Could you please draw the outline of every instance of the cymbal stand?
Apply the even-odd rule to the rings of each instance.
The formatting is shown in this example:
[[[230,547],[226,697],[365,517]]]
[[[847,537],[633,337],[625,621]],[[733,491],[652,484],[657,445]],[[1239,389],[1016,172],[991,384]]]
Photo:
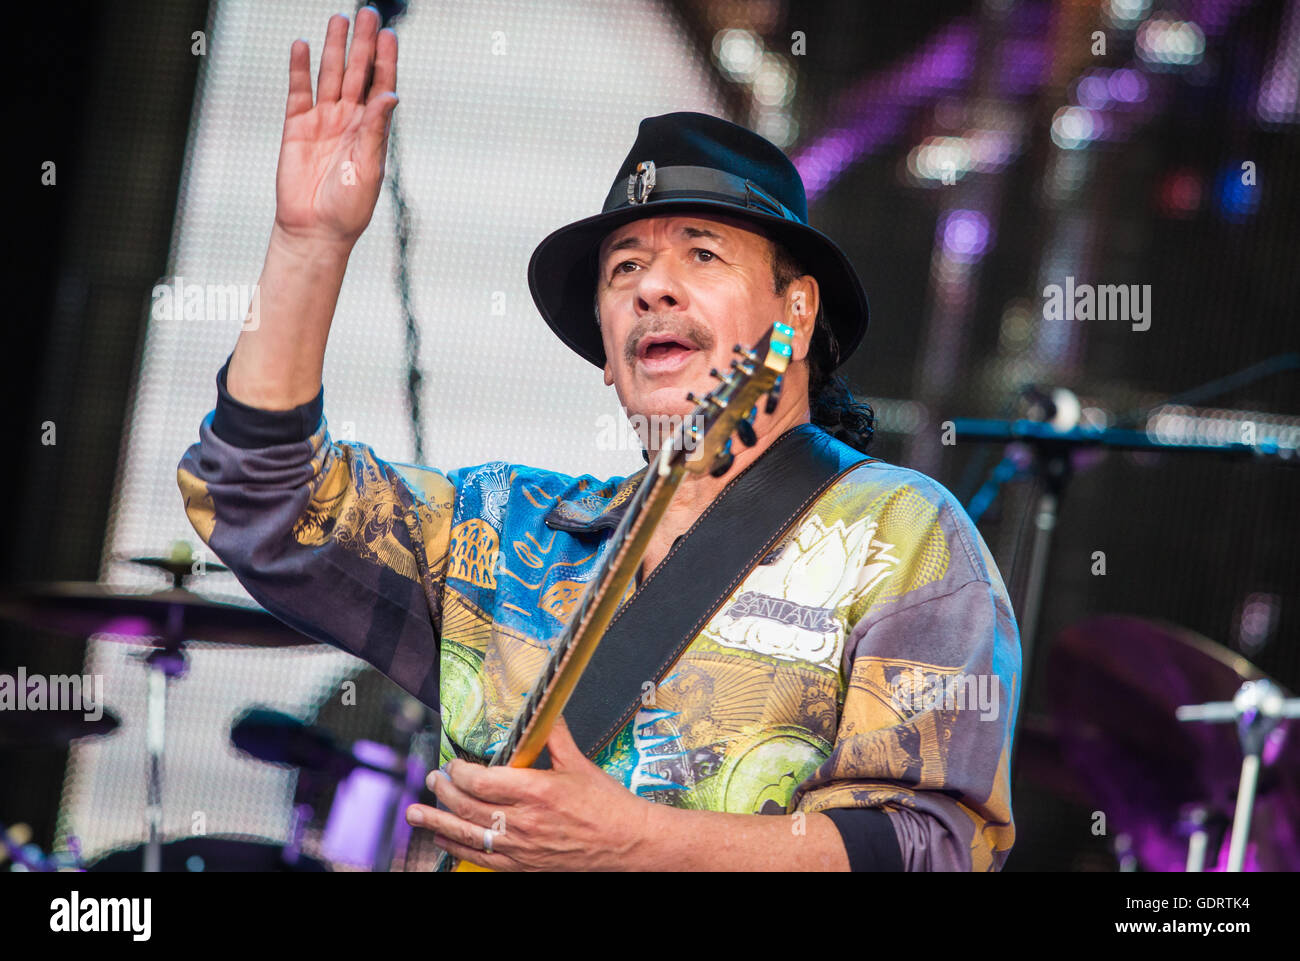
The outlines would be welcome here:
[[[1242,767],[1233,821],[1227,872],[1241,872],[1243,867],[1264,749],[1271,735],[1283,719],[1300,718],[1300,698],[1286,699],[1279,687],[1266,679],[1244,682],[1232,701],[1180,706],[1176,711],[1177,719],[1185,722],[1236,723],[1243,754]]]
[[[165,743],[165,725],[168,681],[185,675],[187,666],[183,645],[183,623],[185,608],[180,604],[169,605],[166,630],[160,644],[142,657],[149,669],[146,702],[147,797],[146,802],[147,843],[144,848],[143,872],[156,873],[161,870],[161,850],[163,842],[163,763]]]

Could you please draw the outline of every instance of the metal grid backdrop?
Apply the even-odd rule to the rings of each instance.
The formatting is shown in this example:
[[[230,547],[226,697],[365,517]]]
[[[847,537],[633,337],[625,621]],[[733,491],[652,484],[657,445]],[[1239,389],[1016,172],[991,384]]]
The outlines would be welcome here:
[[[519,4],[503,2],[420,4],[397,26],[401,47],[399,113],[402,183],[415,220],[410,264],[415,312],[422,323],[423,423],[428,462],[446,468],[504,458],[576,473],[625,474],[642,466],[638,449],[599,450],[595,441],[620,408],[595,371],[561,345],[539,319],[528,292],[524,270],[533,245],[556,226],[596,210],[642,116],[682,109],[727,115],[709,71],[670,10],[651,2],[620,4],[618,17],[594,16],[592,3]],[[289,45],[299,35],[311,40],[314,78],[326,23],[338,4],[304,1],[271,5],[246,1],[213,4],[165,282],[252,285],[258,276],[274,211],[274,176],[283,119]],[[246,708],[258,703],[310,719],[360,664],[346,655],[318,647],[286,652],[262,652],[191,647],[189,674],[170,686],[164,800],[167,837],[191,836],[200,814],[207,835],[237,833],[283,840],[289,831],[294,773],[241,756],[229,743],[230,722]],[[100,576],[110,583],[155,589],[159,580],[120,558],[167,551],[175,539],[199,544],[183,512],[175,466],[215,399],[214,375],[234,345],[240,320],[149,320]],[[391,461],[412,461],[403,314],[393,280],[396,264],[393,199],[384,191],[370,227],[353,254],[337,310],[325,370],[327,417],[334,435],[364,440]],[[89,643],[86,671],[104,674],[107,706],[124,721],[115,736],[73,748],[60,816],[60,837],[76,834],[87,857],[144,840],[144,671],[125,645],[97,639]],[[210,572],[193,581],[200,593],[248,599],[231,575]],[[383,697],[359,698],[352,737],[376,728]]]

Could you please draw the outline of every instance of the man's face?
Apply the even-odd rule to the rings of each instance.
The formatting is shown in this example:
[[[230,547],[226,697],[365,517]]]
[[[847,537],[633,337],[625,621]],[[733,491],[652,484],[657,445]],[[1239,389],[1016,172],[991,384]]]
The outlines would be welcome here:
[[[614,229],[599,246],[597,292],[603,342],[606,355],[605,383],[614,387],[627,414],[687,415],[693,407],[684,397],[689,390],[701,396],[718,386],[709,369],[728,370],[735,345],[751,346],[778,320],[796,327],[793,361],[805,358],[817,305],[817,282],[809,275],[794,281],[781,296],[774,293],[770,241],[743,221],[724,216],[664,215],[638,220]],[[793,316],[790,303],[802,303],[803,315]]]

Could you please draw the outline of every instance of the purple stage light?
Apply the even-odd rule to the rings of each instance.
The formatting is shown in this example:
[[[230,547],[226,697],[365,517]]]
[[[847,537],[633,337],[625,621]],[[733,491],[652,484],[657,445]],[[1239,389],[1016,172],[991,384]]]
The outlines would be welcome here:
[[[1146,99],[1148,92],[1148,84],[1141,72],[1130,68],[1122,68],[1112,72],[1107,79],[1107,87],[1110,98],[1116,102],[1128,104],[1137,103]]]
[[[1076,98],[1080,106],[1092,109],[1100,109],[1107,106],[1111,98],[1109,86],[1104,78],[1096,74],[1091,74],[1081,78],[1076,87]]]
[[[1259,91],[1256,111],[1259,118],[1266,123],[1300,122],[1300,0],[1291,0],[1283,21],[1275,52],[1266,69]]]
[[[940,224],[939,233],[943,250],[947,257],[954,261],[967,264],[976,262],[983,256],[989,245],[991,230],[988,219],[976,210],[951,210]]]

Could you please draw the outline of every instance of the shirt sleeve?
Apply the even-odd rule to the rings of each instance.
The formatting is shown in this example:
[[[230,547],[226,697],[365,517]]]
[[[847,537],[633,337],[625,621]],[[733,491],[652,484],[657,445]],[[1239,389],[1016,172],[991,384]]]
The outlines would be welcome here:
[[[1010,749],[1018,698],[1017,681],[1021,666],[1018,632],[1004,585],[982,539],[958,503],[944,501],[931,522],[951,549],[952,561],[944,576],[889,603],[874,606],[858,621],[848,639],[849,683],[831,755],[794,793],[789,810],[830,813],[834,808],[878,809],[886,814],[895,833],[904,870],[1000,870],[1014,841],[1010,791]],[[869,859],[866,846],[878,851],[870,860],[880,861],[877,837],[861,822],[852,825],[858,856],[841,815],[835,815],[855,870]]]
[[[189,519],[202,540],[264,609],[305,635],[363,658],[429,707],[438,709],[438,641],[441,630],[441,599],[456,486],[448,476],[436,470],[384,462],[366,445],[331,440],[323,414],[323,394],[291,411],[263,411],[238,402],[226,390],[224,365],[217,378],[218,404],[199,426],[199,441],[185,452],[178,466],[178,481]]]
[[[840,833],[853,872],[897,872],[903,870],[901,851],[896,833],[888,815],[879,808],[869,807],[832,808],[822,812],[830,818]]]

